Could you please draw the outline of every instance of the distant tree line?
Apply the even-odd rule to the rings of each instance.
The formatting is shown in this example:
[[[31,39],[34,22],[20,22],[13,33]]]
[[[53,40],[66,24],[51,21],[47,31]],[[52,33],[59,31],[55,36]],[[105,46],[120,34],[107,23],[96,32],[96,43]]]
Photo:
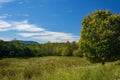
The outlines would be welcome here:
[[[10,57],[14,58],[18,57],[16,58],[26,58],[31,57],[46,56],[72,56],[74,55],[74,51],[78,49],[78,44],[75,42],[69,42],[69,41],[64,43],[60,42],[62,43],[50,43],[50,42],[42,44],[27,44],[21,43],[17,40],[15,40],[7,42],[2,40],[0,40],[0,58],[12,58]]]

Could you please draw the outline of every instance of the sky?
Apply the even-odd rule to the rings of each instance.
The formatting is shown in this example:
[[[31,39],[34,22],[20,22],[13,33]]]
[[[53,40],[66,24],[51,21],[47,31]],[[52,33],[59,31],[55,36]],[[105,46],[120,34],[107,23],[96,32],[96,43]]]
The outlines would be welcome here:
[[[51,41],[49,42],[58,42],[75,41],[79,41],[80,37],[80,31],[82,27],[81,22],[84,17],[89,14],[90,14],[96,10],[109,10],[113,13],[115,13],[119,14],[120,12],[120,0],[0,0],[0,39],[7,41],[16,39],[19,40],[32,41],[36,41],[40,43]]]

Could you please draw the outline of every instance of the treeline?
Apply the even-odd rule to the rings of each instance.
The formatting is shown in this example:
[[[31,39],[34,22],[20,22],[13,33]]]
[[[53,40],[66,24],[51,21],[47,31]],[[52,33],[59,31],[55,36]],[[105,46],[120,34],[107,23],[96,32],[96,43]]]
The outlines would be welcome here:
[[[22,58],[34,57],[43,56],[71,56],[76,55],[76,51],[78,48],[78,44],[75,42],[69,42],[69,41],[65,43],[50,43],[50,42],[42,44],[25,44],[21,43],[17,40],[12,41],[8,42],[1,40],[0,41],[0,58],[9,58],[13,57]]]

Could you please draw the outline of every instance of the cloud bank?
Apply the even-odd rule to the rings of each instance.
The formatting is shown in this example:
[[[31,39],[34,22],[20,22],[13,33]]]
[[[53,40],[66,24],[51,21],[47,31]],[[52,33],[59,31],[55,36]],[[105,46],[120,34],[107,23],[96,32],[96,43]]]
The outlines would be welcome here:
[[[59,42],[74,41],[78,41],[79,37],[80,36],[76,36],[74,35],[69,33],[59,32],[50,31],[41,27],[38,26],[34,24],[30,24],[27,20],[21,21],[17,22],[19,21],[13,21],[9,22],[4,20],[0,20],[0,32],[10,31],[15,30],[17,35],[23,37],[23,38],[27,38],[35,40],[41,42],[49,42],[47,41],[54,42]]]

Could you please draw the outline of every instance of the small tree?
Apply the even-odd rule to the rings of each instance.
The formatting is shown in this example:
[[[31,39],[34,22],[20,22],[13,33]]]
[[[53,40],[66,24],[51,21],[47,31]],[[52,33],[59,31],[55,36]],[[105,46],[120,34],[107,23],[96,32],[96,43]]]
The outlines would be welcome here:
[[[110,61],[117,60],[120,55],[120,15],[114,14],[107,10],[108,11],[98,10],[87,16],[83,19],[82,24],[81,37],[79,42],[80,46],[79,46],[81,50],[80,51],[85,54],[86,54],[86,56],[90,61],[95,62],[102,62],[103,65],[105,62],[106,61]]]

